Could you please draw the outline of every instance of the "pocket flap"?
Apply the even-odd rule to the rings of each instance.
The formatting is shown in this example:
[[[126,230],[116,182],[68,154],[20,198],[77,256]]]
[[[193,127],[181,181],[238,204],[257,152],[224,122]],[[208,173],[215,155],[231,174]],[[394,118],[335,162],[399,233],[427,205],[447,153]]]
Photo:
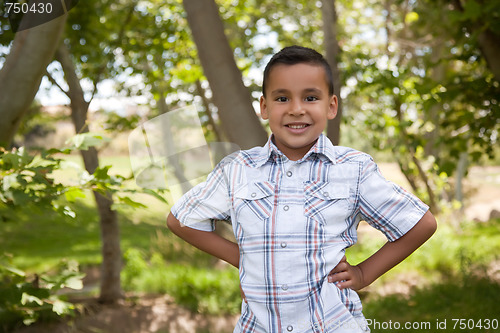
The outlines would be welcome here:
[[[248,200],[255,200],[264,198],[273,195],[274,191],[274,185],[269,182],[265,181],[263,182],[252,182],[245,185],[238,189],[235,193],[235,197]]]
[[[320,199],[325,200],[329,200],[344,199],[349,197],[349,186],[345,184],[338,183],[324,182],[310,182],[305,184],[304,188],[307,196],[313,196]]]

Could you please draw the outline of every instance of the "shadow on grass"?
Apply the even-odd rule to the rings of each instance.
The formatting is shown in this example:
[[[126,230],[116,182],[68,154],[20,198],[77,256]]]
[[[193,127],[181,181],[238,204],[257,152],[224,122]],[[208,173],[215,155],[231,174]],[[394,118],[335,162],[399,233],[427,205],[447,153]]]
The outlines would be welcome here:
[[[500,303],[498,302],[500,294],[500,284],[485,277],[465,274],[461,277],[445,277],[442,282],[422,288],[415,289],[408,295],[395,294],[382,297],[374,297],[364,301],[364,312],[373,333],[380,332],[398,332],[402,330],[410,332],[498,332],[500,328]]]

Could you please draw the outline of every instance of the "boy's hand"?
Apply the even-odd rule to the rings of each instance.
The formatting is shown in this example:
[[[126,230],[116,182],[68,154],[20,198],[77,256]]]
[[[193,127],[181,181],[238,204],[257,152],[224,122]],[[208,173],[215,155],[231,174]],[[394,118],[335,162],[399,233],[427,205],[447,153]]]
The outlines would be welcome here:
[[[344,256],[334,269],[331,270],[328,276],[328,282],[332,283],[336,283],[337,287],[340,289],[350,288],[354,290],[358,290],[363,288],[366,286],[364,281],[363,274],[361,268],[357,266],[353,266],[348,263],[345,256]]]
[[[241,286],[241,282],[240,284],[240,291],[242,299],[246,302],[247,302],[246,297]]]

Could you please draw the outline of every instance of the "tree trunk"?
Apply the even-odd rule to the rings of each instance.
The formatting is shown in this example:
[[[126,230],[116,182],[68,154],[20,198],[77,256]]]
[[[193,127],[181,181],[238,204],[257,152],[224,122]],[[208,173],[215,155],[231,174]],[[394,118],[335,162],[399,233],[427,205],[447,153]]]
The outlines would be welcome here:
[[[98,210],[100,221],[102,245],[102,261],[100,294],[99,301],[103,303],[114,303],[122,297],[120,274],[122,263],[121,259],[120,238],[120,234],[117,213],[111,207],[113,203],[111,196],[105,196],[99,193],[93,192]],[[71,101],[71,115],[74,126],[77,133],[85,133],[89,131],[87,123],[87,115],[89,103],[84,99],[84,93],[68,50],[63,43],[56,52],[56,59],[60,62],[64,72],[65,78],[69,88],[67,93]],[[89,149],[81,152],[85,167],[88,172],[92,174],[99,165],[98,154],[96,148],[92,147]]]
[[[479,34],[478,39],[479,45],[483,55],[486,61],[496,80],[500,82],[500,56],[499,58],[500,50],[500,36],[496,34],[489,29],[486,29]]]
[[[2,120],[0,122],[0,146],[5,147],[9,147],[16,132],[22,118],[32,102],[36,94],[47,67],[53,58],[59,42],[66,20],[67,15],[63,15],[42,25],[16,33],[11,49],[0,72],[0,116]]]
[[[206,115],[207,115],[208,120],[208,124],[214,133],[217,142],[221,142],[225,141],[223,138],[224,136],[219,127],[215,121],[212,115],[210,108],[210,103],[206,95],[206,93],[199,80],[195,80],[197,81],[195,82],[198,95],[201,97],[203,106],[204,106]]]
[[[190,179],[186,179],[185,173],[186,165],[184,168],[179,157],[179,153],[175,154],[172,154],[175,149],[175,140],[182,140],[178,138],[174,139],[171,129],[172,124],[167,122],[163,123],[166,118],[161,118],[162,122],[162,129],[161,133],[163,142],[165,146],[166,159],[168,164],[173,168],[174,175],[177,179],[181,188],[183,194],[189,190],[194,186],[190,183]],[[159,97],[157,102],[160,114],[165,114],[169,112],[168,107],[165,101],[165,97],[164,92],[162,88],[158,88],[159,93]]]
[[[205,74],[209,82],[213,95],[214,102],[217,107],[221,120],[221,124],[230,141],[238,145],[243,149],[265,144],[268,135],[260,123],[252,104],[252,98],[248,89],[244,86],[241,73],[236,64],[231,48],[225,35],[222,21],[219,15],[218,8],[214,0],[184,0],[183,4],[186,11],[189,25],[198,50],[198,54]]]
[[[401,135],[401,141],[410,155],[412,160],[416,167],[418,172],[418,176],[422,182],[426,190],[429,197],[429,206],[431,211],[435,214],[439,214],[439,208],[433,189],[431,185],[431,180],[427,176],[426,171],[424,170],[420,161],[416,156],[416,152],[409,140],[409,136],[405,126],[403,124],[403,118],[402,103],[396,96],[395,101],[395,109],[397,113],[398,125]],[[416,182],[410,182],[411,186],[416,190]],[[403,173],[408,172],[406,168],[402,168]],[[399,161],[400,166],[404,165]],[[410,179],[407,175],[407,179],[410,180]]]
[[[337,116],[328,122],[327,133],[328,136],[334,145],[338,145],[340,142],[340,126],[342,118],[342,104],[340,95],[341,85],[341,81],[340,72],[338,66],[338,61],[340,54],[340,48],[337,39],[337,15],[335,5],[335,0],[322,0],[322,14],[324,38],[324,46],[326,53],[326,59],[331,67],[333,76],[334,92],[338,99],[338,109]]]
[[[471,23],[467,25],[471,32],[481,31],[478,36],[478,40],[479,48],[485,59],[487,64],[494,76],[497,81],[500,81],[500,57],[498,56],[500,53],[500,35],[497,34],[488,27],[475,23]],[[462,12],[465,10],[460,0],[453,0],[452,3],[456,10]]]

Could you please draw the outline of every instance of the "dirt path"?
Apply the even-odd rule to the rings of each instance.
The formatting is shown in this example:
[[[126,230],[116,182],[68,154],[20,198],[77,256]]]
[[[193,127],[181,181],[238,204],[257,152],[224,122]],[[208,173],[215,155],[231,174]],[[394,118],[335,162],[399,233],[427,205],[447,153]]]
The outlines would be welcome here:
[[[161,333],[200,333],[205,332],[231,333],[239,316],[205,316],[193,313],[176,305],[169,296],[142,295],[113,306],[104,306],[99,304],[94,300],[87,300],[80,303],[84,309],[84,315],[63,323],[45,324],[41,325],[37,324],[19,330],[14,333],[95,333],[99,332],[106,333],[144,333],[148,332]]]

